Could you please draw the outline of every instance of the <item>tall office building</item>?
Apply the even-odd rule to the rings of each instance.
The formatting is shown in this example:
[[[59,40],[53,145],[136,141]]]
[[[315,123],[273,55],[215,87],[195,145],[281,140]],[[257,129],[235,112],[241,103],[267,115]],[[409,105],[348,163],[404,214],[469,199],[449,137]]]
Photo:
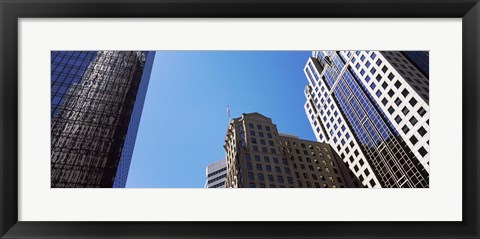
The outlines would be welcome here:
[[[429,131],[428,52],[370,51],[314,51],[308,60],[304,69],[308,82],[304,92],[307,99],[304,107],[318,141],[330,144],[357,177],[368,187],[429,187]]]
[[[155,52],[125,51],[107,51],[91,52],[69,51],[52,51],[51,57],[51,187],[125,187],[139,123],[154,58]]]
[[[225,188],[226,177],[227,173],[226,161],[227,160],[224,159],[217,161],[207,166],[206,171],[207,180],[205,184],[205,188]]]
[[[317,188],[360,187],[361,183],[356,178],[348,169],[328,144],[300,139],[294,135],[279,134],[276,126],[271,119],[258,113],[242,114],[241,117],[232,119],[228,127],[224,146],[226,153],[227,171],[226,188],[243,188],[247,187],[256,188],[297,188],[302,187]]]

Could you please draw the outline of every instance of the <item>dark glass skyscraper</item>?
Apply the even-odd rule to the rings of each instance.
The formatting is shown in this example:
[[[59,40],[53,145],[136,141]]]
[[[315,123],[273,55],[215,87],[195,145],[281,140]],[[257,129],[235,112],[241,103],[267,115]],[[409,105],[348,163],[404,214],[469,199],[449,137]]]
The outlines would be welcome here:
[[[53,51],[51,55],[51,81],[52,85],[51,100],[51,187],[124,187],[127,179],[132,154],[155,53],[151,52],[129,51],[110,51],[90,52],[68,51]]]
[[[318,141],[330,143],[355,175],[368,187],[429,187],[429,120],[428,89],[428,52],[368,51],[314,51],[304,69],[309,83],[304,91],[307,99],[305,109]]]

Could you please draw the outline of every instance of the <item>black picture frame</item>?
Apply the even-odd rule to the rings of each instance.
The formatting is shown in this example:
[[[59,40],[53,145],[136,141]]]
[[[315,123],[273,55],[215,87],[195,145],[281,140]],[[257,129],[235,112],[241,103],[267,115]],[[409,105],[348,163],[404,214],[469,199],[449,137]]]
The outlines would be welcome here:
[[[0,32],[1,41],[0,122],[0,199],[0,238],[185,238],[189,237],[202,238],[388,238],[479,238],[479,146],[479,110],[480,5],[478,0],[412,0],[408,1],[394,0],[256,0],[142,0],[99,1],[89,0],[0,0],[1,27]],[[17,164],[18,148],[18,18],[87,18],[126,18],[175,17],[180,18],[203,17],[250,17],[269,18],[288,17],[314,18],[323,17],[348,18],[356,17],[389,18],[462,18],[462,45],[463,72],[462,87],[463,147],[462,222],[44,222],[18,221],[18,168]]]

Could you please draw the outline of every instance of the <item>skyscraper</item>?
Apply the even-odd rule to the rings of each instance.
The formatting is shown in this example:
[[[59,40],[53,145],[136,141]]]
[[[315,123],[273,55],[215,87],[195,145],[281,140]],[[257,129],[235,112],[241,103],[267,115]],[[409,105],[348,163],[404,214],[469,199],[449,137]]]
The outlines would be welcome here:
[[[258,113],[251,113],[232,119],[228,127],[224,146],[227,160],[227,171],[226,188],[242,188],[246,187],[257,188],[295,188],[304,187],[316,188],[361,187],[360,183],[344,164],[328,144],[300,139],[296,136],[284,134],[279,134],[276,126],[271,119]]]
[[[429,187],[429,133],[428,52],[370,51],[314,51],[304,69],[308,82],[304,92],[306,97],[305,110],[318,141],[330,144],[357,177],[368,187]]]
[[[52,51],[51,56],[51,118],[51,187],[124,187],[127,177],[141,114],[154,58],[155,52],[125,51],[107,51],[91,52],[69,51]]]
[[[207,166],[206,171],[207,180],[205,184],[205,188],[225,188],[225,184],[227,172],[226,160],[222,158],[222,160],[217,161]]]

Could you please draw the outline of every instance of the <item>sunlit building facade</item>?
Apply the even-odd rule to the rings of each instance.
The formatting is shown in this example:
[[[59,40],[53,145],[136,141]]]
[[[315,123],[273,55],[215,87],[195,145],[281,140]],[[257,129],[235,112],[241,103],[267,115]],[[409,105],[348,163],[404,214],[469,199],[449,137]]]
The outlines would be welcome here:
[[[125,187],[132,155],[149,80],[155,53],[151,52],[131,51],[101,51],[97,52],[65,51],[51,51],[51,188],[74,187]]]
[[[276,126],[271,119],[258,113],[251,113],[232,119],[228,127],[224,147],[226,153],[227,171],[226,188],[343,188],[362,187],[360,182],[348,169],[329,144],[301,139],[297,136],[286,134],[279,134]]]
[[[307,99],[304,107],[310,123],[318,141],[330,144],[336,152],[366,187],[407,187],[422,188],[429,187],[429,100],[428,87],[429,73],[428,66],[429,52],[369,51],[314,51],[308,60],[304,70],[308,83],[304,92]]]
[[[225,188],[226,179],[227,171],[226,161],[227,160],[224,159],[217,161],[207,166],[206,171],[206,175],[207,179],[204,187],[207,188]]]

